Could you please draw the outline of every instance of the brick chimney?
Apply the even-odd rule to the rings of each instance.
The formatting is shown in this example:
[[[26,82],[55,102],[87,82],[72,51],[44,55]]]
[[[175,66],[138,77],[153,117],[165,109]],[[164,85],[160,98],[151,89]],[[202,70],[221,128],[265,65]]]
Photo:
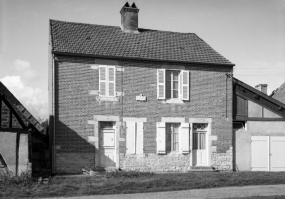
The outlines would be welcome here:
[[[128,1],[122,8],[120,12],[121,16],[121,28],[123,32],[128,33],[139,33],[138,30],[138,14],[139,10],[136,6],[134,2],[131,7],[130,5],[129,7]]]
[[[267,84],[260,84],[254,87],[256,88],[256,89],[262,92],[267,95]]]

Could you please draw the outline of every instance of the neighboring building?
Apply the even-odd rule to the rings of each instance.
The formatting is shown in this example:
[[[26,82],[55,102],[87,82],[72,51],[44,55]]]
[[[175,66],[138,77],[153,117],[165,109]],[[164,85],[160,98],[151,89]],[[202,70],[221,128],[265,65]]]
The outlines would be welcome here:
[[[281,86],[272,92],[270,96],[271,97],[283,103],[285,103],[285,81]]]
[[[285,171],[285,104],[282,103],[268,96],[267,95],[267,84],[259,84],[255,89],[244,83],[234,78],[233,79],[234,96],[233,101],[234,102],[233,109],[233,131],[235,147],[234,148],[234,170],[241,171],[245,170],[260,171]]]
[[[49,161],[48,140],[43,128],[41,125],[28,111],[16,98],[0,81],[0,173],[5,173],[11,175],[19,175],[22,171],[30,170],[34,173],[38,170],[43,169],[47,169],[50,165]]]
[[[232,152],[232,97],[233,93],[231,73],[234,65],[214,50],[194,33],[182,33],[138,28],[138,9],[134,3],[131,7],[127,2],[121,10],[121,27],[78,23],[50,20],[50,49],[49,82],[50,133],[53,158],[53,173],[75,173],[82,172],[82,168],[100,169],[110,167],[126,170],[153,171],[184,171],[199,168],[210,168],[232,170],[233,157]]]

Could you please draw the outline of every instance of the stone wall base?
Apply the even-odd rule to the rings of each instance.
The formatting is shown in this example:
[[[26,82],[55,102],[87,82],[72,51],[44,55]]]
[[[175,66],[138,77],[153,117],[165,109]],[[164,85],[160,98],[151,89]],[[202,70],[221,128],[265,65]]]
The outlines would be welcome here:
[[[68,174],[74,173],[72,174],[82,173],[82,169],[87,167],[90,168],[94,167],[94,153],[57,153],[56,156],[56,173],[59,174],[65,174],[70,173]]]
[[[231,146],[230,149],[225,152],[227,153],[222,153],[212,152],[211,160],[212,162],[212,166],[217,170],[232,170],[233,168],[233,151]]]
[[[121,163],[120,165],[123,170],[130,171],[152,172],[180,172],[188,170],[190,167],[190,154],[180,154],[172,153],[164,155],[161,155],[149,153],[150,154],[133,155],[129,155],[121,154],[120,157]]]

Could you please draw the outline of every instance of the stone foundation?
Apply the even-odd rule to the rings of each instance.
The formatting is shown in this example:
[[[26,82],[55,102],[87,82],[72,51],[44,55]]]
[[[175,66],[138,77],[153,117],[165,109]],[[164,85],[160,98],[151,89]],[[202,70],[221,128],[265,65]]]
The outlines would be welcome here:
[[[178,154],[172,153],[164,155],[160,155],[149,153],[151,154],[133,155],[127,155],[121,154],[121,157],[120,157],[122,169],[128,171],[132,170],[144,172],[180,172],[188,170],[190,167],[190,154]]]
[[[230,149],[225,152],[227,153],[222,153],[212,152],[211,160],[212,162],[212,166],[217,170],[231,170],[233,169],[232,164],[233,166],[233,156],[232,147],[230,147]]]

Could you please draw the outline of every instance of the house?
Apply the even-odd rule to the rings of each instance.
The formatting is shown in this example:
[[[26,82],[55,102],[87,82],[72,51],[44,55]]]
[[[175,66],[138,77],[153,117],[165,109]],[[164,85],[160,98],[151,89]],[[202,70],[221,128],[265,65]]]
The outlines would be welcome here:
[[[237,79],[233,78],[233,127],[234,159],[234,170],[239,171],[249,170],[256,171],[285,171],[285,104],[282,103],[274,99],[267,95],[267,84],[259,84],[254,88]]]
[[[283,103],[285,103],[285,81],[281,86],[272,92],[270,96],[271,97]]]
[[[130,6],[127,2],[120,11],[121,17],[121,27],[68,22],[55,20],[50,20],[49,97],[50,125],[53,169],[53,173],[81,173],[83,168],[98,169],[115,168],[125,170],[152,171],[160,172],[171,171],[185,171],[199,168],[233,170],[232,101],[233,91],[231,74],[234,64],[229,61],[218,53],[194,33],[182,33],[138,28],[138,18],[139,10],[134,3]]]
[[[34,175],[38,170],[49,168],[50,164],[49,159],[48,140],[44,130],[40,123],[32,115],[0,81],[0,174],[19,175],[24,171],[31,170]]]

